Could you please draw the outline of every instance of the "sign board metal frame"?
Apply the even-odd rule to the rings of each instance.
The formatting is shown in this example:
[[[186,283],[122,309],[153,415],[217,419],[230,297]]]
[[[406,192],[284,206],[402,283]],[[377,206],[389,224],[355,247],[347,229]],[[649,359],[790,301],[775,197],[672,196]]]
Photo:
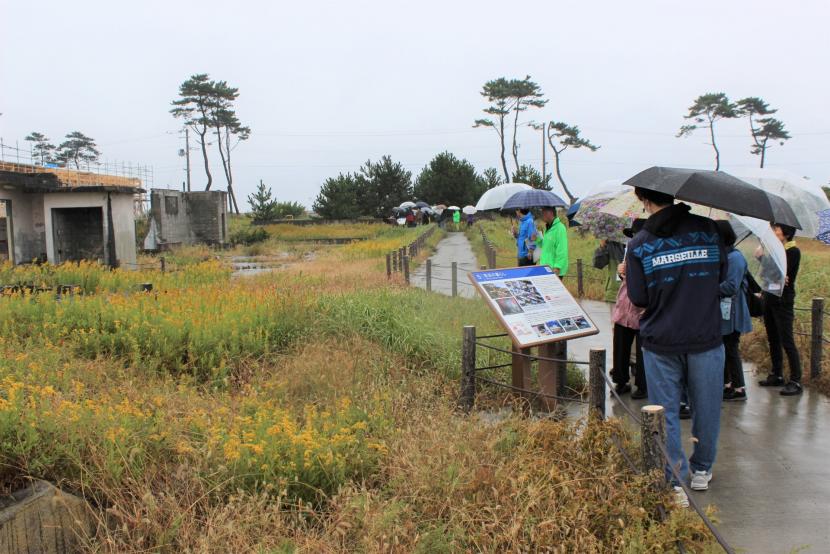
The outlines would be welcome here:
[[[471,282],[508,333],[516,347],[527,348],[594,335],[600,332],[598,327],[574,298],[549,266],[525,266],[472,272],[468,274]]]

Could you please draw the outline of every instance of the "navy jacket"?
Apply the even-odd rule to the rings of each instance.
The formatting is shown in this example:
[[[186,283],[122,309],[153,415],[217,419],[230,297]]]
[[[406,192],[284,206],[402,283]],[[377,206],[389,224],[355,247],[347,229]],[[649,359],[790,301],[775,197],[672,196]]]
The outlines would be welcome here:
[[[649,217],[643,228],[629,243],[626,264],[626,276],[629,298],[634,305],[646,308],[641,320],[640,333],[643,348],[659,354],[687,354],[708,351],[722,344],[720,321],[720,283],[726,278],[727,266],[726,254],[715,221],[691,214],[689,205],[679,204],[670,206]]]

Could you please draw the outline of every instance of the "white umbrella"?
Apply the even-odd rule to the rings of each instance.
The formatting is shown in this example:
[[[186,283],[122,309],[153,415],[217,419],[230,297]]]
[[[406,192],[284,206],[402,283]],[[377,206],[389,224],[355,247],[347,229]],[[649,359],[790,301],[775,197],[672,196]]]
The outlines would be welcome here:
[[[468,215],[472,215],[476,213],[477,211],[475,207],[471,205],[466,205],[462,210],[463,213]]]
[[[457,211],[461,209],[457,206],[452,205],[454,206],[448,206],[447,210],[453,210]]]
[[[487,190],[480,198],[475,206],[477,211],[492,210],[500,210],[505,202],[514,194],[522,190],[532,189],[532,186],[522,183],[506,183]]]
[[[789,205],[798,219],[802,229],[797,232],[798,236],[814,238],[818,232],[819,226],[819,219],[818,212],[830,208],[830,203],[819,184],[785,170],[762,168],[736,170],[731,174],[770,193],[781,196]]]
[[[407,201],[402,203],[399,207],[403,209],[411,209],[416,207],[416,203],[411,201]]]
[[[440,215],[446,208],[444,205],[436,205],[432,207],[433,212]]]

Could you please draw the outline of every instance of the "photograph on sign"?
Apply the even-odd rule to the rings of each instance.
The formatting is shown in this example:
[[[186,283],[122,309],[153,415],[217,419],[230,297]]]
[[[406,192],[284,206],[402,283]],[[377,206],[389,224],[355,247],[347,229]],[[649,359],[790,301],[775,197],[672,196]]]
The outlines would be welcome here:
[[[517,346],[524,347],[596,334],[600,331],[549,266],[530,266],[473,272],[469,273],[471,281],[510,334]]]

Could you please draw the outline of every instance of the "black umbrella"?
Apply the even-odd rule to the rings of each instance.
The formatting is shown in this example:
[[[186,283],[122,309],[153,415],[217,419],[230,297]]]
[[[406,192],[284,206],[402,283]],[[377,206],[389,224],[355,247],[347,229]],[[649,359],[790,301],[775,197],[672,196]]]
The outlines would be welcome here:
[[[754,186],[724,172],[663,167],[655,166],[641,172],[627,180],[622,184],[665,193],[679,200],[688,201],[740,215],[750,216],[772,222],[789,225],[797,229],[802,229],[793,211],[783,198]]]
[[[421,208],[430,208],[430,205],[427,203],[423,201],[419,201],[415,203],[416,207]]]

